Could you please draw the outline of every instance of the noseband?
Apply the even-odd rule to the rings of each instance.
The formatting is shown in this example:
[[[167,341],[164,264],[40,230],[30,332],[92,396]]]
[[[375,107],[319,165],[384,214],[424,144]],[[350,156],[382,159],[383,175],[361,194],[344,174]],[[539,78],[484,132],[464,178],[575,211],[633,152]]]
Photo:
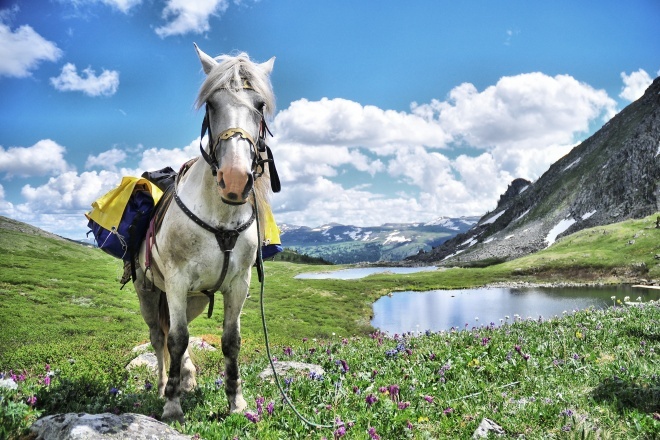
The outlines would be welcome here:
[[[219,167],[216,151],[221,141],[228,140],[236,136],[247,141],[250,145],[253,157],[251,171],[251,177],[255,179],[262,176],[264,172],[264,164],[268,163],[271,186],[272,191],[276,193],[281,190],[281,186],[278,174],[276,169],[272,152],[269,146],[265,142],[266,134],[272,135],[266,124],[263,113],[261,113],[261,117],[258,140],[255,142],[250,134],[241,128],[229,128],[220,133],[215,142],[211,131],[209,111],[209,107],[207,103],[205,116],[201,127],[200,144],[201,155],[211,168],[213,176],[217,176]],[[209,153],[207,153],[203,147],[201,139],[208,133]],[[243,89],[253,89],[247,80],[243,80]],[[261,153],[266,153],[266,159],[262,159]]]

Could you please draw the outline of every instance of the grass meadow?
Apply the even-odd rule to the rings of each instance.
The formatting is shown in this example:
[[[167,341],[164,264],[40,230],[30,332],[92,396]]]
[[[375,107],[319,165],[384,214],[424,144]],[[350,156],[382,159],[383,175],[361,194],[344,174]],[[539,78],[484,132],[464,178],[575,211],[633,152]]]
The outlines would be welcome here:
[[[482,268],[457,268],[406,275],[376,275],[360,280],[296,280],[296,273],[319,270],[319,266],[267,261],[265,304],[272,354],[276,359],[318,363],[326,374],[290,373],[282,377],[283,385],[300,412],[309,419],[330,428],[309,428],[284,404],[275,385],[256,376],[268,367],[261,326],[258,285],[254,284],[242,316],[241,370],[249,413],[228,416],[220,352],[197,352],[198,388],[181,399],[187,422],[175,428],[197,438],[282,439],[440,439],[469,438],[484,417],[502,426],[508,438],[641,438],[660,438],[660,306],[656,303],[626,306],[616,297],[608,310],[571,311],[539,320],[506,319],[503,323],[481,323],[449,331],[385,336],[369,326],[372,302],[391,291],[473,287],[498,282],[615,282],[659,278],[660,229],[654,229],[655,216],[583,231],[560,240],[549,249],[521,259]],[[149,340],[132,285],[119,290],[120,262],[95,249],[0,228],[0,380],[13,379],[16,389],[0,388],[0,438],[20,439],[34,420],[43,415],[70,412],[135,412],[159,418],[164,403],[157,396],[155,375],[145,368],[127,372],[124,368],[135,355],[130,349]],[[192,323],[190,333],[220,347],[222,308],[217,307],[211,320],[203,315]]]

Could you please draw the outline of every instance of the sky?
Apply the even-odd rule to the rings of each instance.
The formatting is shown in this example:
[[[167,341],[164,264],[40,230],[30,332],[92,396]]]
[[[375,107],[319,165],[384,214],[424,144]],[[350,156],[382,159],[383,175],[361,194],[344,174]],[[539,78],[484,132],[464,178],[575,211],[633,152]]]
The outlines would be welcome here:
[[[83,239],[88,229],[84,214],[95,199],[119,184],[121,177],[169,166],[176,168],[197,153],[203,113],[194,109],[196,94],[205,77],[192,42],[212,56],[243,51],[260,63],[276,56],[272,78],[278,109],[269,124],[274,136],[270,140],[283,188],[271,201],[277,222],[314,227],[330,223],[362,226],[431,221],[442,216],[482,215],[495,208],[499,197],[514,178],[538,179],[549,167],[638,97],[660,73],[660,4],[657,0],[501,1],[215,0],[57,0],[23,1],[0,0],[0,214],[70,238]]]

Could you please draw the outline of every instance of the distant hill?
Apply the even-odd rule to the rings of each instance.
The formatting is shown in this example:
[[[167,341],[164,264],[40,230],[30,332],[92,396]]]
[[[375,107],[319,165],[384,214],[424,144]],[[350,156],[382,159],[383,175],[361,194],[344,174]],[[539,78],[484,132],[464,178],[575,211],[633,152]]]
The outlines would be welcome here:
[[[477,221],[478,217],[467,217],[453,218],[441,217],[429,223],[397,224],[385,224],[381,226],[360,227],[337,224],[330,224],[314,228],[281,224],[283,246],[298,253],[320,258],[336,264],[346,264],[362,262],[391,261],[398,261],[422,251],[427,251],[460,233],[469,230]]]
[[[627,219],[642,218],[660,210],[660,78],[656,78],[641,98],[624,109],[593,135],[556,162],[536,181],[532,183],[517,178],[501,198],[495,210],[484,215],[469,231],[459,234],[428,252],[410,257],[411,261],[456,263],[509,260],[546,248],[558,238],[586,228],[616,223]]]

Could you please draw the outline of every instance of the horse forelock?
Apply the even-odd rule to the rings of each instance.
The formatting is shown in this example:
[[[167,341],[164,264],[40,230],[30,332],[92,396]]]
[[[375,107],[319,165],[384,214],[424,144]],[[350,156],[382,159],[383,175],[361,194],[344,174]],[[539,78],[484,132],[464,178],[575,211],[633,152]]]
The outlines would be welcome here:
[[[227,55],[222,55],[215,58],[218,63],[208,74],[206,79],[200,89],[196,102],[196,109],[201,108],[217,90],[224,89],[233,95],[234,98],[250,107],[252,105],[237,93],[242,89],[243,80],[248,80],[253,90],[261,96],[265,104],[264,111],[265,115],[272,116],[275,110],[275,99],[269,76],[262,71],[249,57],[247,53],[242,52],[235,56]]]

